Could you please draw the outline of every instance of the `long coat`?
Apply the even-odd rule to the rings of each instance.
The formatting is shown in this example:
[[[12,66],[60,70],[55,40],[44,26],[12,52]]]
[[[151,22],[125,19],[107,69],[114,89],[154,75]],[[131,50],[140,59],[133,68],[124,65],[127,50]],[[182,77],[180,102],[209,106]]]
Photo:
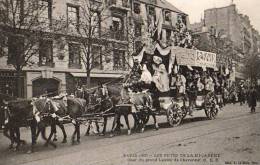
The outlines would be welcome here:
[[[249,96],[248,101],[249,107],[256,107],[257,101],[257,95],[256,90],[251,90],[249,93],[249,94],[248,98]]]

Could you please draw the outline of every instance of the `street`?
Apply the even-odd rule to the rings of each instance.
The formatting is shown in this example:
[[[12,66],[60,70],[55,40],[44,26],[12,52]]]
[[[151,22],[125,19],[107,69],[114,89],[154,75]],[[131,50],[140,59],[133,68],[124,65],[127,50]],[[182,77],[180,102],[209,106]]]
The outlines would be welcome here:
[[[79,165],[83,164],[90,165],[94,164],[115,165],[113,164],[127,165],[146,164],[144,165],[157,164],[194,164],[198,165],[203,164],[207,165],[211,164],[215,165],[232,164],[260,164],[260,146],[259,142],[260,138],[260,107],[258,106],[255,113],[251,114],[247,105],[240,106],[239,104],[229,104],[220,111],[218,117],[214,120],[207,120],[203,111],[194,112],[194,117],[187,117],[180,126],[172,128],[168,126],[167,121],[165,116],[158,117],[160,129],[156,132],[152,125],[153,120],[150,119],[149,124],[146,128],[144,133],[137,133],[133,132],[132,135],[127,135],[127,131],[125,127],[121,134],[111,138],[108,133],[105,137],[96,135],[84,136],[86,128],[81,125],[81,144],[77,145],[71,145],[70,140],[72,132],[72,126],[67,124],[66,129],[68,136],[68,144],[61,144],[62,135],[58,127],[58,137],[57,148],[47,147],[43,146],[44,142],[39,136],[36,148],[36,152],[31,154],[26,153],[30,146],[30,130],[22,127],[22,139],[26,140],[28,144],[22,146],[20,150],[15,152],[8,149],[9,142],[1,133],[0,138],[0,165],[7,164],[14,165],[18,164],[35,165],[55,164],[70,165],[75,164]],[[108,128],[111,128],[112,119],[109,121]],[[124,120],[121,120],[125,126]]]

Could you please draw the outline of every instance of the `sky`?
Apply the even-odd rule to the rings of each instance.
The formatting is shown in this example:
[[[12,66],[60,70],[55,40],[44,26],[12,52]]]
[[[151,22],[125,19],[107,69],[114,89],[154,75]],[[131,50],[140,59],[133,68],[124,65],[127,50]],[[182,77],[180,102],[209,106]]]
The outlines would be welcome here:
[[[189,15],[190,23],[199,22],[200,22],[201,18],[204,14],[203,14],[205,9],[207,9],[217,7],[222,7],[230,5],[232,0],[167,0],[170,2],[176,7],[184,12]],[[233,3],[236,4],[239,13],[248,15],[251,21],[251,23],[260,33],[260,0],[233,0]]]

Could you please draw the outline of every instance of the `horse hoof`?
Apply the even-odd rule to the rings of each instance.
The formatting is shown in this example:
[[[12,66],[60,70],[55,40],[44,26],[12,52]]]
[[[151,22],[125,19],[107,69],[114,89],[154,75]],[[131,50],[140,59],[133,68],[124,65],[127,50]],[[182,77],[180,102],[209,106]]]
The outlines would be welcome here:
[[[9,145],[8,149],[10,149],[10,150],[14,148],[13,145]]]
[[[100,133],[99,136],[105,136],[105,134],[104,133]]]
[[[25,153],[29,154],[33,153],[33,150],[30,150]]]
[[[159,126],[157,122],[155,125],[155,129],[158,130],[159,130]]]
[[[21,145],[26,145],[26,141],[25,140],[21,140],[20,144],[21,142]]]
[[[54,142],[59,140],[56,138],[53,139]]]
[[[144,132],[144,128],[142,128],[141,131],[142,134]]]
[[[114,134],[110,134],[109,137],[111,138],[115,136]]]
[[[131,130],[128,130],[128,135],[131,135]]]
[[[63,139],[62,143],[67,143],[67,140],[65,139]]]

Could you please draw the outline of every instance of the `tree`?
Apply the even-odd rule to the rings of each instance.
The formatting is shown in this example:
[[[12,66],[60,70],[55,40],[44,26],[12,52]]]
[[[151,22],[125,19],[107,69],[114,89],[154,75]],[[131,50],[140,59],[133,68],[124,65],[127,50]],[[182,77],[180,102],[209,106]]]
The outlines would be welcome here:
[[[77,35],[79,35],[77,42],[80,42],[81,53],[80,58],[84,65],[86,71],[87,79],[87,86],[90,87],[90,74],[92,70],[96,67],[95,62],[96,60],[100,60],[102,64],[102,58],[106,58],[108,61],[112,51],[114,51],[114,46],[116,45],[120,48],[127,48],[128,44],[116,44],[112,41],[108,41],[109,39],[122,40],[126,40],[126,29],[123,29],[124,25],[117,27],[110,26],[110,29],[106,28],[108,23],[105,21],[109,18],[112,18],[108,11],[107,5],[105,2],[96,0],[82,0],[79,8],[81,21],[75,22],[75,20],[69,20],[70,24],[75,27],[76,27]],[[123,58],[119,60],[126,65],[127,63],[126,57],[123,54]],[[102,45],[106,47],[106,49],[101,51]],[[123,68],[117,68],[123,70],[126,68],[122,67]]]
[[[250,80],[252,84],[256,84],[257,80],[260,76],[259,69],[260,71],[260,61],[259,57],[255,54],[254,54],[247,56],[245,59],[245,66],[244,71],[243,71],[246,76],[247,79],[251,79]]]
[[[61,27],[65,24],[53,20],[50,13],[53,9],[52,6],[51,1],[35,0],[1,0],[0,3],[0,50],[1,56],[7,56],[7,63],[15,68],[16,74],[16,84],[17,90],[16,96],[21,97],[22,93],[21,92],[22,87],[21,84],[21,75],[23,70],[26,66],[30,66],[35,65],[35,57],[39,56],[39,52],[38,45],[40,40],[44,37],[52,38],[56,32],[60,31]],[[58,20],[62,20],[61,18]]]

